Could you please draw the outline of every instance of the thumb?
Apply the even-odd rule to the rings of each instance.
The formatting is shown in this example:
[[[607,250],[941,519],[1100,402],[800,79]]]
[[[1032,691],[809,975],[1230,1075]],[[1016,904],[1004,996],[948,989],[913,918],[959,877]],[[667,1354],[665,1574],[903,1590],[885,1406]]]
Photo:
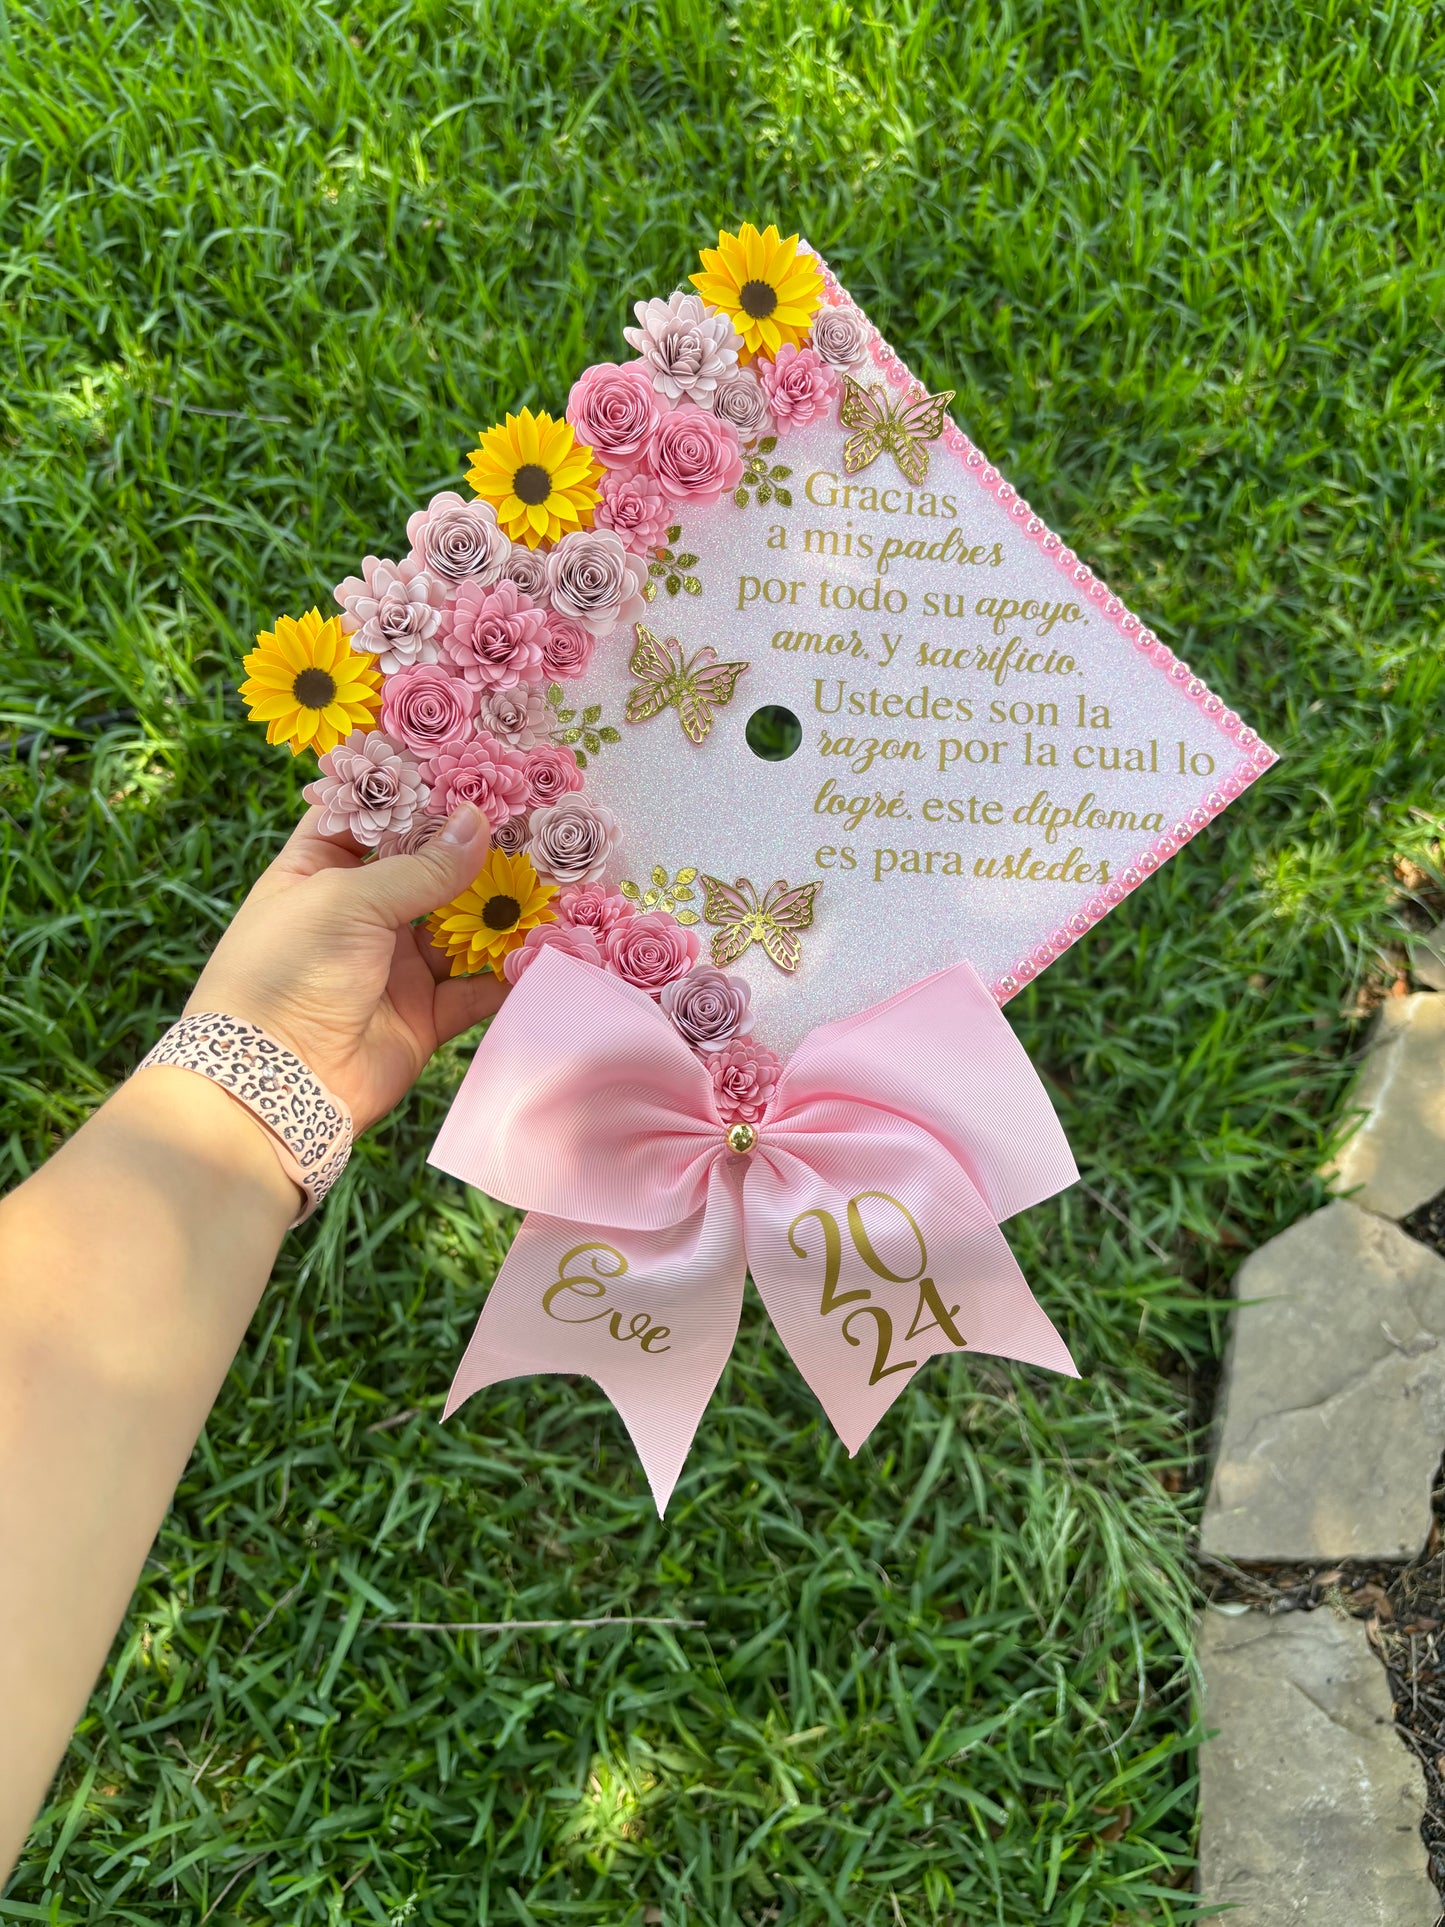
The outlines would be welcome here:
[[[362,906],[371,910],[389,927],[398,929],[450,901],[473,881],[484,864],[490,845],[490,827],[484,813],[473,803],[464,803],[453,812],[438,835],[418,853],[381,858],[348,874],[347,881]]]

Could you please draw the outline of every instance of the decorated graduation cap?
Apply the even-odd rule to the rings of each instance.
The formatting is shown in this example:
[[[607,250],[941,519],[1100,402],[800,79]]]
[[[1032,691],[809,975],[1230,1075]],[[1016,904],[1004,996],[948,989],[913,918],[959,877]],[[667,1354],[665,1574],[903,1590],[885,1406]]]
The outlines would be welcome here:
[[[689,288],[636,304],[623,355],[582,370],[560,416],[523,409],[481,435],[462,493],[445,491],[410,517],[400,560],[370,558],[334,592],[342,613],[281,622],[259,638],[244,691],[274,740],[319,752],[322,826],[386,854],[420,848],[463,800],[480,804],[494,829],[487,867],[428,927],[456,973],[491,969],[512,987],[476,1053],[431,1154],[434,1165],[528,1213],[484,1305],[446,1408],[505,1377],[559,1370],[592,1376],[616,1403],[664,1507],[732,1345],[749,1272],[787,1349],[853,1452],[919,1368],[938,1351],[985,1351],[1072,1373],[1069,1351],[1028,1289],[999,1225],[1077,1177],[1060,1125],[1001,1008],[1270,767],[1275,753],[1084,565],[948,416],[951,391],[929,394],[806,244],[747,224],[704,251]]]

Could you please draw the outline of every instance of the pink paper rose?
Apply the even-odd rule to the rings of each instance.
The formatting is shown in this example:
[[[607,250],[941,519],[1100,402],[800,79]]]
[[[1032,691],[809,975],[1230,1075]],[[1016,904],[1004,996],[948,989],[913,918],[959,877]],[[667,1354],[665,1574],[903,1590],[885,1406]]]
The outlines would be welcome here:
[[[511,545],[498,527],[494,507],[488,502],[465,499],[454,491],[443,491],[432,498],[427,508],[410,516],[405,529],[412,547],[410,561],[452,585],[469,578],[486,585],[497,580]]]
[[[571,388],[565,415],[580,441],[590,446],[599,461],[612,470],[630,471],[638,465],[652,431],[665,409],[653,384],[649,367],[644,362],[620,366],[603,362],[588,368]]]
[[[367,555],[362,562],[362,577],[348,577],[333,590],[336,601],[343,607],[342,630],[351,635],[354,650],[375,655],[383,672],[389,674],[415,663],[431,663],[437,660],[447,585],[409,557],[398,564]]]
[[[437,665],[417,665],[400,670],[384,681],[380,724],[387,735],[404,744],[415,755],[425,760],[448,745],[461,742],[471,736],[478,693],[445,668]]]
[[[584,674],[590,661],[595,641],[594,635],[580,623],[555,611],[548,611],[546,618],[546,634],[543,646],[543,671],[552,680],[574,679]]]
[[[555,903],[558,924],[588,929],[601,941],[619,920],[637,915],[636,905],[628,898],[596,882],[563,887]]]
[[[700,941],[696,931],[679,925],[664,911],[650,911],[616,922],[604,937],[603,950],[606,968],[632,985],[658,998],[665,986],[690,970],[699,952]]]
[[[799,349],[792,344],[784,344],[771,363],[762,362],[760,375],[773,417],[780,433],[806,425],[829,414],[835,405],[841,386],[840,375],[811,348]]]
[[[741,1122],[758,1125],[773,1098],[782,1066],[776,1055],[765,1047],[748,1041],[735,1039],[724,1044],[721,1050],[709,1054],[704,1060],[713,1083],[714,1099],[720,1118],[725,1125]]]
[[[602,967],[602,957],[595,935],[585,928],[552,923],[534,928],[528,932],[522,946],[509,952],[503,962],[503,971],[509,983],[515,985],[546,948],[555,949],[591,965]]]
[[[505,688],[540,679],[546,630],[544,613],[509,580],[502,579],[489,589],[469,581],[459,586],[453,607],[450,632],[443,641],[443,655],[469,685]]]
[[[648,443],[647,466],[669,500],[678,504],[702,505],[714,502],[724,493],[733,490],[741,479],[743,466],[736,427],[715,415],[693,406],[680,406],[660,420]]]
[[[321,778],[304,786],[305,799],[320,809],[319,831],[328,837],[349,833],[362,847],[375,847],[387,832],[404,833],[427,802],[428,787],[415,760],[378,729],[358,730],[319,759]]]
[[[596,526],[611,530],[620,536],[628,550],[636,556],[645,556],[666,543],[668,529],[674,521],[675,507],[667,499],[655,478],[643,472],[626,475],[609,471],[600,482],[601,499],[593,513]]]
[[[573,751],[565,746],[541,742],[526,753],[522,761],[526,790],[526,808],[551,805],[569,793],[583,788],[584,779]]]
[[[711,1053],[720,1050],[731,1038],[743,1036],[753,1028],[754,1014],[750,1008],[750,986],[744,978],[728,975],[709,964],[698,964],[681,978],[667,985],[661,993],[660,1005],[684,1040],[698,1052]]]
[[[461,803],[472,802],[484,812],[490,825],[497,825],[526,807],[526,782],[522,755],[489,737],[479,736],[471,741],[445,750],[431,760],[427,769],[433,786],[428,807],[433,815],[448,817]]]

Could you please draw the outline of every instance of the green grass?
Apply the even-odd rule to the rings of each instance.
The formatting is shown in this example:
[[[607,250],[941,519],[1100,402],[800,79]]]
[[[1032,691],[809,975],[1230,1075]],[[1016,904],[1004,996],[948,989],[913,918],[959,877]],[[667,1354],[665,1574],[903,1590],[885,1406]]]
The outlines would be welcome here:
[[[1439,882],[1441,645],[1442,16],[1433,7],[1209,0],[780,5],[777,0],[425,0],[415,5],[10,3],[0,20],[0,694],[4,952],[0,1100],[8,1177],[31,1169],[154,1041],[246,883],[286,831],[304,776],[241,721],[236,662],[258,625],[319,601],[365,550],[395,554],[405,509],[460,476],[462,450],[507,405],[559,405],[577,368],[618,350],[626,302],[674,286],[720,221],[775,218],[804,229],[930,384],[957,386],[959,419],[1071,542],[1287,759],[1010,1008],[1056,1097],[1089,1184],[1013,1228],[1018,1255],[1085,1368],[1081,1384],[975,1361],[933,1362],[850,1463],[753,1303],[671,1513],[659,1525],[618,1419],[582,1380],[503,1385],[441,1428],[441,1397],[512,1220],[422,1167],[463,1054],[454,1049],[360,1152],[321,1222],[289,1242],[0,1917],[58,1923],[416,1923],[1134,1927],[1189,1918],[1194,1785],[1188,1661],[1199,1422],[1237,1257],[1309,1208],[1370,992],[1397,977],[1401,856]],[[547,1619],[653,1615],[701,1625],[486,1635],[388,1632],[369,1621]]]

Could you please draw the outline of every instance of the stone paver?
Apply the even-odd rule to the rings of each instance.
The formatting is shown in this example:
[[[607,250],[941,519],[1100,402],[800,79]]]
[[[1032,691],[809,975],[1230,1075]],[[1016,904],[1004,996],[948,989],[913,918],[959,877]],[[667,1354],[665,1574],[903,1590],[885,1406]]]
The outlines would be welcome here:
[[[1240,1270],[1216,1462],[1200,1534],[1204,1551],[1236,1559],[1275,1561],[1414,1557],[1430,1529],[1429,1492],[1445,1439],[1445,1261],[1380,1217],[1340,1200],[1310,1215],[1255,1252]]]
[[[1419,1827],[1424,1805],[1422,1770],[1394,1731],[1386,1674],[1366,1641],[1363,1624],[1321,1610],[1273,1616],[1205,1613],[1200,1639],[1205,1725],[1220,1731],[1201,1751],[1200,1889],[1208,1904],[1234,1903],[1236,1911],[1219,1917],[1235,1927],[1435,1927],[1441,1902],[1428,1873]]]
[[[1355,1203],[1390,1218],[1402,1218],[1445,1188],[1445,998],[1429,990],[1406,997],[1389,999],[1382,1007],[1352,1103],[1370,1112],[1328,1173],[1337,1191],[1351,1193]]]
[[[1441,922],[1432,932],[1413,940],[1410,946],[1410,970],[1416,979],[1436,992],[1445,991],[1445,922]]]

